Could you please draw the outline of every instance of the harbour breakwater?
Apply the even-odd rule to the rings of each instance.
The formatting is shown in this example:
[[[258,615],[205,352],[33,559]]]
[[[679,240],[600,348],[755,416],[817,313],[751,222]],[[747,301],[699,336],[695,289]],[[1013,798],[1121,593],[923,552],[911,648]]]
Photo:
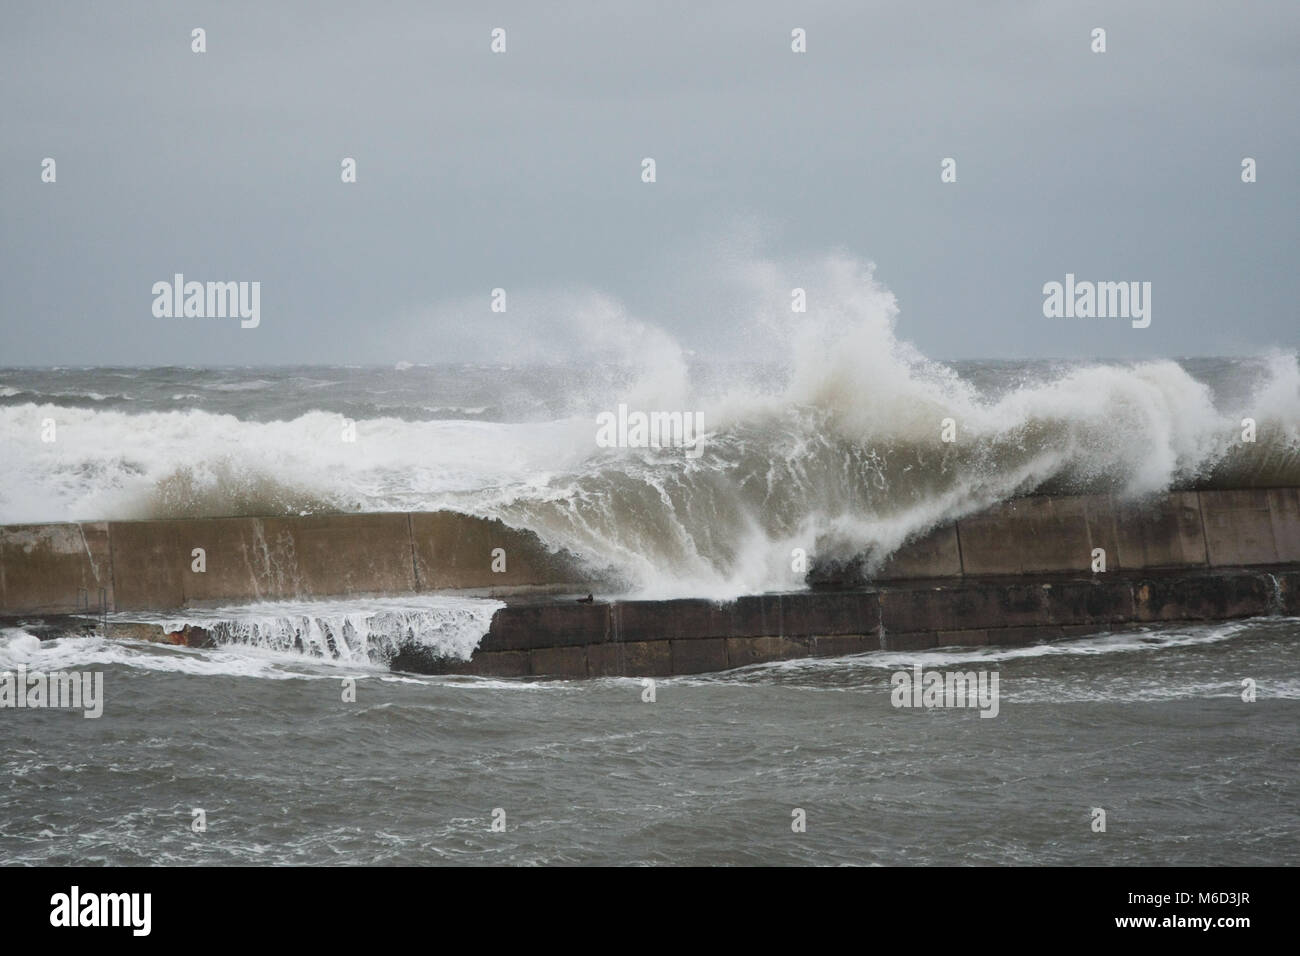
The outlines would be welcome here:
[[[1300,613],[1300,488],[1175,492],[1132,503],[1107,495],[1029,497],[1011,500],[912,540],[877,567],[868,559],[812,565],[805,590],[740,597],[727,603],[696,599],[575,602],[574,597],[598,589],[576,555],[551,553],[531,532],[452,512],[251,517],[5,526],[0,529],[0,620],[58,628],[112,614],[117,635],[167,638],[156,625],[129,626],[131,614],[237,604],[450,593],[492,596],[504,601],[469,660],[436,655],[417,642],[399,648],[391,662],[394,669],[510,676],[656,676],[713,671],[774,660],[888,649],[1030,643],[1158,623]],[[199,627],[169,639],[179,643],[201,642],[210,636]]]

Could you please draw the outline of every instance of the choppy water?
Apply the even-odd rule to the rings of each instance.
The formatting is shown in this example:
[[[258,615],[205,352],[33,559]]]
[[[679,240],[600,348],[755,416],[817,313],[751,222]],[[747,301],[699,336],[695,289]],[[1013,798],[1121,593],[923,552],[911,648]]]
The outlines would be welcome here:
[[[68,711],[0,710],[0,860],[9,863],[282,863],[973,864],[1286,864],[1300,861],[1300,619],[1261,619],[1222,625],[1166,628],[1025,648],[875,654],[767,665],[712,676],[660,680],[655,703],[644,703],[639,680],[540,682],[418,676],[244,645],[202,651],[80,637],[43,642],[13,629],[0,636],[0,667],[102,670],[107,704],[98,721]],[[997,670],[1002,699],[998,717],[984,720],[973,710],[900,710],[890,705],[890,673],[917,662],[925,667]],[[1255,704],[1241,701],[1241,680],[1250,677],[1259,685]],[[1107,833],[1091,832],[1093,807],[1107,810]],[[357,702],[342,701],[344,676],[357,677]],[[193,809],[206,810],[207,833],[190,832]],[[794,808],[807,811],[807,832],[790,830]],[[495,808],[505,810],[506,831],[490,831]]]
[[[587,560],[596,574],[644,597],[730,596],[799,586],[789,571],[792,549],[831,558],[863,554],[882,559],[910,536],[1021,493],[1105,491],[1136,500],[1171,488],[1300,485],[1300,364],[1294,356],[1126,364],[973,362],[944,366],[890,352],[904,347],[887,339],[838,344],[834,357],[785,368],[683,364],[673,373],[634,366],[231,369],[0,370],[0,523],[142,517],[452,509],[504,521]],[[699,412],[705,440],[697,458],[678,448],[607,448],[596,444],[596,416],[623,405],[644,411]],[[1243,418],[1256,421],[1256,442],[1241,442]],[[942,421],[952,421],[957,441],[941,442]]]
[[[559,309],[545,331],[524,326],[500,345],[500,365],[424,365],[403,361],[393,367],[0,369],[0,522],[348,511],[459,510],[530,530],[640,596],[727,596],[791,588],[790,557],[795,548],[828,559],[866,555],[872,567],[909,538],[1013,496],[1036,492],[1109,492],[1131,499],[1188,487],[1235,488],[1300,484],[1300,359],[1291,349],[1251,357],[1125,362],[934,362],[898,336],[898,303],[865,262],[840,253],[801,264],[799,284],[817,290],[807,313],[789,313],[788,285],[763,262],[744,270],[758,305],[735,308],[733,343],[702,354],[687,348],[668,329],[632,315],[616,300],[580,296]],[[629,412],[688,415],[703,434],[687,448],[602,443],[596,421],[624,405]],[[558,364],[526,365],[538,355],[564,357]]]
[[[797,662],[659,683],[656,703],[643,703],[638,681],[528,682],[391,674],[383,664],[404,641],[468,649],[490,607],[384,608],[347,602],[326,608],[256,609],[216,627],[224,646],[206,651],[80,638],[44,642],[21,629],[0,635],[0,666],[102,670],[108,699],[100,720],[66,712],[0,710],[0,861],[30,863],[482,863],[1295,863],[1300,849],[1298,621],[1267,620],[1115,636],[1038,648],[919,656],[925,665],[997,668],[1001,713],[895,710],[888,677],[915,659],[899,654]],[[667,332],[602,299],[579,303],[550,333],[566,364],[445,365],[398,364],[395,368],[0,368],[0,523],[145,517],[452,509],[504,521],[581,557],[638,596],[726,596],[792,588],[791,553],[881,559],[911,536],[1019,494],[1104,491],[1131,500],[1173,489],[1300,485],[1300,358],[1287,350],[1254,357],[1129,362],[932,362],[896,336],[897,304],[864,264],[836,255],[801,271],[818,304],[803,316],[787,312],[789,283],[771,276],[772,313],[735,319],[758,364],[689,352]],[[602,446],[596,418],[619,407],[702,416],[703,449]],[[1108,832],[1091,832],[1092,807],[1108,811]],[[1242,678],[1258,681],[1258,702],[1240,701]],[[207,811],[207,833],[190,832],[193,809]],[[792,809],[807,811],[807,833],[791,832]],[[345,676],[357,677],[357,702],[341,700]],[[506,811],[505,832],[490,831],[495,807]]]

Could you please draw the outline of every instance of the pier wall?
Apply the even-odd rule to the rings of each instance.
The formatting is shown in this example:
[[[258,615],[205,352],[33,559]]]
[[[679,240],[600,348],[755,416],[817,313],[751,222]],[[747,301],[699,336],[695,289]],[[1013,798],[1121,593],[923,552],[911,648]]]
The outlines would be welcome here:
[[[1200,569],[1192,571],[1119,572],[1107,577],[1043,576],[1034,580],[998,578],[884,584],[842,592],[812,591],[744,597],[722,604],[693,599],[642,602],[511,604],[498,611],[471,661],[423,660],[417,651],[406,651],[393,666],[405,670],[517,677],[655,677],[710,672],[786,659],[853,654],[876,650],[919,651],[942,647],[1016,646],[1177,622],[1204,623],[1276,614],[1300,617],[1300,569]]]
[[[500,522],[453,513],[392,513],[275,517],[240,517],[0,526],[0,617],[70,614],[99,607],[99,588],[103,588],[108,611],[162,610],[254,602],[417,594],[446,589],[505,595],[586,587],[587,576],[570,556],[552,554],[533,533],[511,529]]]
[[[1272,613],[1300,614],[1300,489],[1176,492],[1135,504],[1106,495],[1029,497],[1006,502],[910,541],[878,569],[855,563],[816,565],[808,578],[813,590],[746,597],[722,604],[701,600],[574,603],[572,595],[598,590],[573,556],[550,554],[533,534],[492,521],[448,512],[70,523],[0,527],[0,618],[11,620],[95,612],[102,601],[109,612],[152,611],[274,600],[301,600],[456,591],[503,597],[507,602],[470,662],[420,660],[413,651],[394,662],[400,668],[523,676],[654,676],[711,671],[790,657],[845,654],[865,650],[1037,642],[1160,622],[1223,620]],[[1104,555],[1105,572],[1093,572],[1099,555]]]

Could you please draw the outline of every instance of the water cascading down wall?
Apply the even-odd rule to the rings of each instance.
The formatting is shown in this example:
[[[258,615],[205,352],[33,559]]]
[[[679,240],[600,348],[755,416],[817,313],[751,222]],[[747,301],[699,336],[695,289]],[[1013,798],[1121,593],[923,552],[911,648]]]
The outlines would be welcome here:
[[[1165,622],[1222,620],[1269,614],[1300,615],[1300,489],[1174,492],[1135,504],[1104,495],[1019,498],[938,529],[908,544],[864,581],[858,568],[813,567],[807,590],[749,596],[723,603],[697,599],[576,602],[572,597],[598,589],[572,555],[551,554],[534,535],[485,519],[447,512],[65,523],[0,527],[0,619],[8,623],[71,620],[103,608],[121,618],[129,613],[259,602],[458,592],[505,599],[470,661],[404,658],[394,665],[411,669],[507,676],[656,676],[713,671],[779,659],[877,650],[1029,643]],[[1101,552],[1106,570],[1093,571]]]

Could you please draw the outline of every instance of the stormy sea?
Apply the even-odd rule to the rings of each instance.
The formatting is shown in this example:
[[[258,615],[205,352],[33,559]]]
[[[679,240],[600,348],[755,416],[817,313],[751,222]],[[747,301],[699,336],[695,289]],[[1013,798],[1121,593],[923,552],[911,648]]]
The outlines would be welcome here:
[[[389,667],[402,638],[467,655],[499,602],[448,594],[420,599],[196,610],[172,622],[213,626],[218,645],[195,650],[96,635],[56,637],[17,625],[0,634],[0,670],[103,672],[105,721],[57,708],[8,715],[0,743],[0,859],[15,863],[341,863],[1264,864],[1293,862],[1300,853],[1299,621],[1279,616],[1192,626],[1162,626],[1026,647],[867,653],[660,680],[651,704],[639,680],[545,681],[414,675]],[[882,557],[925,530],[1022,494],[1105,492],[1130,500],[1174,489],[1300,485],[1300,367],[1294,354],[1136,362],[932,362],[895,338],[891,313],[869,310],[854,322],[801,329],[778,364],[710,361],[640,327],[607,337],[625,350],[580,363],[398,364],[393,366],[0,368],[0,523],[453,509],[534,531],[547,547],[578,555],[616,596],[724,598],[791,588],[790,550]],[[972,711],[893,708],[889,675],[916,665],[996,670],[1002,683],[999,720]],[[594,443],[596,415],[623,405],[698,413],[705,454],[669,447],[603,448]],[[1095,807],[1109,812],[1104,834],[1089,825]],[[1243,679],[1257,686],[1258,700],[1242,704]],[[935,439],[949,418],[962,440]],[[301,640],[328,631],[348,641]],[[356,703],[339,704],[350,678]],[[1248,418],[1257,441],[1241,443]]]

